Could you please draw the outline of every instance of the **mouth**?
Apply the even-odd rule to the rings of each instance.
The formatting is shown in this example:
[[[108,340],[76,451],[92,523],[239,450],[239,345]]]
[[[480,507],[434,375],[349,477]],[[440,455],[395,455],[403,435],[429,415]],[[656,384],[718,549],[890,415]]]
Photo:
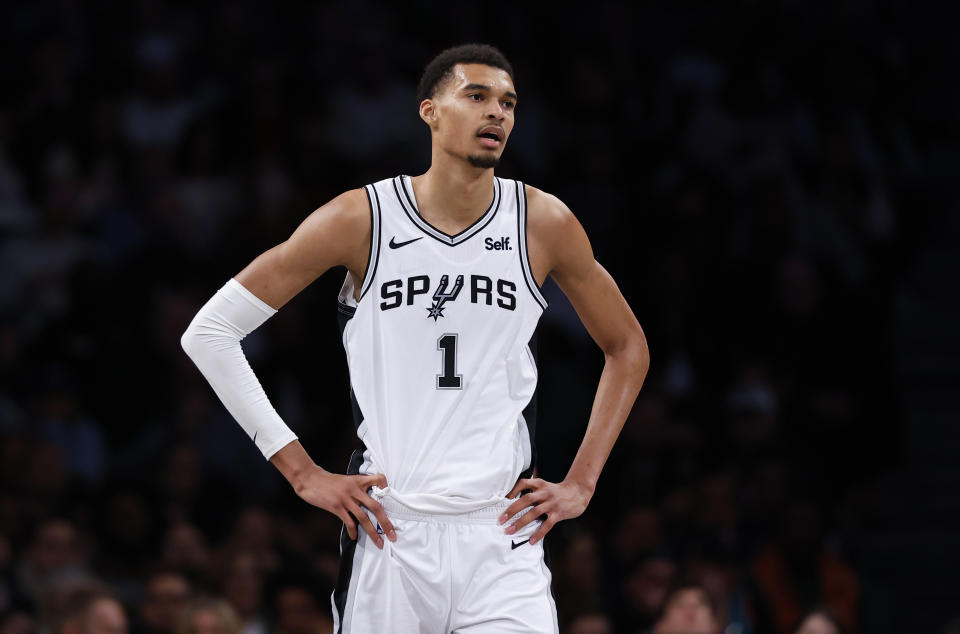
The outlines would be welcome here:
[[[505,136],[503,129],[498,126],[486,126],[479,131],[477,135],[483,145],[492,148],[498,148],[502,143]]]

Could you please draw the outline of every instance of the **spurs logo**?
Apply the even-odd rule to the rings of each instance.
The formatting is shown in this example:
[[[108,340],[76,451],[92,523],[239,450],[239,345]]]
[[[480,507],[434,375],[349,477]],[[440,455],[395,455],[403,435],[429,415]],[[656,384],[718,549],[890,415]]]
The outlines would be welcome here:
[[[440,316],[443,316],[444,304],[448,301],[454,301],[462,289],[464,281],[464,275],[458,275],[451,290],[447,293],[447,288],[449,280],[449,275],[443,275],[437,289],[433,295],[433,304],[428,309],[428,318],[433,318],[436,322]]]
[[[455,301],[462,290],[469,297],[469,304],[476,306],[494,306],[510,311],[517,310],[517,283],[511,280],[495,278],[479,274],[457,274],[451,288],[450,281],[454,274],[442,275],[432,296],[433,300],[432,305],[427,309],[428,317],[438,321],[438,317],[445,316],[443,310],[448,302]],[[419,295],[430,296],[430,288],[434,288],[429,275],[420,274],[408,277],[389,280],[382,283],[380,290],[381,301],[379,305],[382,312],[407,307],[422,306]]]

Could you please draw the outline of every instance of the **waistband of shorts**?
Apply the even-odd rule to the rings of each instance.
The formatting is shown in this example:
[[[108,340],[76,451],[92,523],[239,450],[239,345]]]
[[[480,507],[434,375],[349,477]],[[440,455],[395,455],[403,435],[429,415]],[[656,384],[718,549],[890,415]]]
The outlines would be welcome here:
[[[391,518],[448,523],[496,524],[498,518],[515,500],[508,499],[476,510],[464,513],[441,514],[433,513],[425,513],[414,510],[388,496],[379,498],[379,502]],[[528,506],[515,515],[511,519],[519,518],[534,507]]]

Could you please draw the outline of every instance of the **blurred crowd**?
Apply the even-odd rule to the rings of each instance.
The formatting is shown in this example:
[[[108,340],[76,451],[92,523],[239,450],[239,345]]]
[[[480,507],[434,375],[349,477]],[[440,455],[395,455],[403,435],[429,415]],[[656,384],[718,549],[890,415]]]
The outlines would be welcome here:
[[[939,193],[929,181],[957,124],[954,110],[929,87],[944,67],[917,16],[894,3],[871,9],[872,3],[595,3],[577,15],[527,6],[413,2],[401,9],[379,2],[272,4],[260,2],[4,2],[0,17],[0,421],[0,634],[311,633],[331,631],[329,594],[338,572],[337,518],[303,504],[235,424],[179,347],[179,336],[202,303],[257,254],[283,240],[310,211],[344,190],[400,173],[419,174],[429,163],[429,136],[416,114],[415,85],[424,64],[444,46],[480,39],[500,46],[517,69],[517,126],[498,172],[555,193],[576,212],[647,332],[652,356],[651,372],[584,517],[561,524],[547,538],[563,633],[769,634],[884,631],[870,620],[870,559],[857,545],[883,495],[870,482],[898,461],[899,421],[886,344],[891,280],[926,230],[924,210]],[[341,472],[355,443],[334,308],[342,271],[325,275],[244,342],[244,349],[275,406],[319,465]],[[551,305],[541,322],[538,438],[541,477],[562,480],[582,435],[603,359],[558,291],[547,285]]]

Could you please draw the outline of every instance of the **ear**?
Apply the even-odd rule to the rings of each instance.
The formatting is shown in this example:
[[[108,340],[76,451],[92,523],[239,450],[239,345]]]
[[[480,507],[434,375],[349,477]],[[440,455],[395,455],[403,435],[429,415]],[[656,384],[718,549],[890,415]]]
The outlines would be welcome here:
[[[432,128],[435,126],[437,117],[437,111],[434,103],[432,99],[425,99],[420,103],[419,112],[421,118],[426,124]]]

